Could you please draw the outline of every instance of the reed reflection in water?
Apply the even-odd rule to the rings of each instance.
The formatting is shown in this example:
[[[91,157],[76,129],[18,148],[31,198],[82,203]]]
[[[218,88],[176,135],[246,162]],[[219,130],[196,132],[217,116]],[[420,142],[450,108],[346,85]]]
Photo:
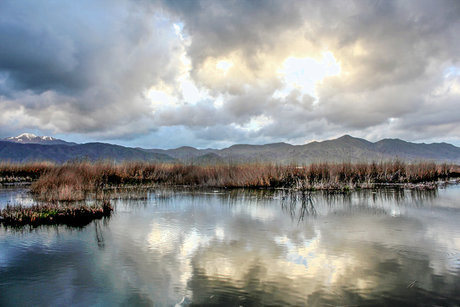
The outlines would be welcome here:
[[[433,305],[454,306],[460,304],[460,203],[460,187],[451,187],[440,191],[370,190],[341,194],[288,192],[275,190],[145,190],[142,197],[115,200],[116,211],[110,220],[97,221],[81,229],[62,227],[42,227],[31,230],[3,228],[0,233],[0,305],[92,305],[96,304],[109,305],[297,305],[322,306],[335,305]]]

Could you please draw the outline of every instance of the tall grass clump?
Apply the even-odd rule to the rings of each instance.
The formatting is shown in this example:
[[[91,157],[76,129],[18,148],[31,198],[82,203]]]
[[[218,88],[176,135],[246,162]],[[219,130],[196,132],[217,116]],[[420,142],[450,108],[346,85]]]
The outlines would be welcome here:
[[[44,173],[49,171],[57,165],[51,162],[40,162],[18,163],[4,162],[0,162],[0,183],[21,182],[29,182],[37,179]]]

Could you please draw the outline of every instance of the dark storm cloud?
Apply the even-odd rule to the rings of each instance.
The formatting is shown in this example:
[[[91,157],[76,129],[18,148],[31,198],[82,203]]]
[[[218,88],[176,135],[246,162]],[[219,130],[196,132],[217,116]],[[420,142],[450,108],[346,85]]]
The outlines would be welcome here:
[[[248,0],[240,1],[214,1],[210,0],[194,1],[186,1],[175,0],[171,1],[162,1],[164,7],[178,16],[185,24],[184,28],[192,37],[192,43],[188,52],[197,67],[208,57],[216,57],[237,50],[243,50],[245,59],[253,69],[258,67],[255,58],[258,51],[269,51],[277,41],[277,34],[291,28],[295,28],[303,23],[299,9],[302,3],[294,1],[259,0],[253,1]]]
[[[169,61],[177,48],[171,38],[175,35],[171,28],[164,29],[161,24],[162,20],[150,15],[145,15],[142,8],[128,2],[57,2],[4,1],[0,5],[0,39],[2,43],[0,50],[0,71],[4,77],[2,84],[2,104],[23,108],[24,118],[29,116],[37,120],[32,125],[60,132],[105,133],[109,130],[118,130],[119,136],[126,133],[147,131],[154,126],[144,122],[142,127],[132,127],[132,121],[142,120],[150,110],[143,96],[143,91],[159,80],[169,81],[175,70]],[[122,126],[125,131],[119,131]]]
[[[89,26],[91,19],[81,21],[75,20],[76,14],[72,12],[73,9],[69,3],[53,5],[45,2],[3,1],[0,5],[0,37],[2,44],[0,51],[0,69],[8,74],[8,82],[21,89],[29,89],[41,92],[47,90],[62,89],[76,89],[89,85],[89,76],[84,74],[83,67],[85,59],[82,57],[90,41],[90,33],[84,34],[85,28],[79,28],[79,23]],[[59,16],[65,10],[67,21],[64,16]]]

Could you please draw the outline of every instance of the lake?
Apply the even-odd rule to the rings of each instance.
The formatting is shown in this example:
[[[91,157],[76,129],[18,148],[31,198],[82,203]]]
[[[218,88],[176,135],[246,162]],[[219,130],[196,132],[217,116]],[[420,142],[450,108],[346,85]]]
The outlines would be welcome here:
[[[113,201],[115,211],[111,218],[94,221],[85,227],[45,226],[34,228],[0,228],[0,306],[200,306],[204,305],[229,306],[373,306],[377,305],[398,306],[460,306],[460,186],[450,186],[436,191],[417,191],[388,189],[360,191],[347,194],[329,194],[321,192],[306,194],[267,190],[212,190],[162,189],[145,191],[141,196]],[[0,206],[21,202],[27,204],[32,202],[25,188],[2,188],[0,192]]]

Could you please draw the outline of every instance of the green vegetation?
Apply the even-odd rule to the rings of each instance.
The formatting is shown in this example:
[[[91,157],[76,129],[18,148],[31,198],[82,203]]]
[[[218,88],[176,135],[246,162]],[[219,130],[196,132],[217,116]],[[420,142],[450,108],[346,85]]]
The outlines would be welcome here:
[[[33,225],[36,226],[46,224],[63,224],[77,226],[82,226],[87,224],[93,220],[109,216],[113,209],[109,201],[105,201],[100,204],[89,205],[83,204],[57,204],[35,205],[30,207],[18,206],[8,206],[4,209],[0,211],[0,220],[3,224],[13,226]]]

